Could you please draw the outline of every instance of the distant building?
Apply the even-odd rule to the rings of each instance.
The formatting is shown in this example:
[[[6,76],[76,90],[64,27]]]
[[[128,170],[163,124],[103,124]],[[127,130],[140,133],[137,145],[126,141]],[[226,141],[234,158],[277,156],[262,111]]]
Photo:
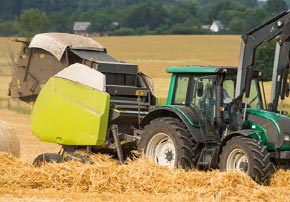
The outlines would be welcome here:
[[[219,31],[224,29],[224,25],[220,22],[222,21],[216,20],[215,19],[209,27],[209,30],[215,33],[219,32]]]
[[[75,22],[74,25],[73,30],[74,34],[76,34],[84,36],[88,36],[89,34],[87,30],[87,28],[92,24],[89,22]]]
[[[209,30],[210,25],[206,24],[208,25],[201,25],[201,28],[205,30]]]

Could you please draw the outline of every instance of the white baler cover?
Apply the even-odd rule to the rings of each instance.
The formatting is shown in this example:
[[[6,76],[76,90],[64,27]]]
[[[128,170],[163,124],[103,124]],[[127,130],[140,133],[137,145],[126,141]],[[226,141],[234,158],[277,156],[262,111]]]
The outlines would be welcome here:
[[[29,48],[39,48],[45,50],[49,52],[53,55],[60,61],[66,48],[68,47],[72,49],[84,49],[100,51],[105,51],[105,49],[101,44],[94,40],[90,38],[78,35],[65,33],[42,33],[34,36],[32,40],[29,45]]]
[[[104,74],[100,72],[85,65],[79,63],[75,63],[64,69],[55,75],[53,76],[55,77],[62,78],[77,82],[88,86],[103,92],[107,91],[106,90],[106,79]]]

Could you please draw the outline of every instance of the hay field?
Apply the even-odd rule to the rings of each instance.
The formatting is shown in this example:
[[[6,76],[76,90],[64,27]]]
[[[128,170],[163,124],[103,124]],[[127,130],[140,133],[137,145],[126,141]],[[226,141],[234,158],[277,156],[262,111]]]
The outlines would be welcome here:
[[[279,171],[275,175],[268,186],[257,185],[243,173],[222,173],[215,171],[206,173],[194,171],[172,170],[156,166],[143,159],[120,166],[113,160],[106,156],[96,156],[95,159],[98,163],[94,165],[86,165],[72,162],[59,165],[51,165],[41,168],[32,168],[31,163],[36,155],[45,152],[56,152],[61,148],[57,145],[41,142],[31,135],[30,122],[31,116],[4,109],[0,109],[0,119],[16,131],[20,139],[21,149],[21,158],[17,159],[0,153],[0,201],[183,201],[290,201],[289,185],[290,179],[290,172]],[[120,60],[138,64],[142,71],[153,77],[157,96],[162,98],[166,97],[169,75],[164,72],[167,66],[194,64],[203,65],[224,65],[237,66],[240,41],[240,36],[143,36],[141,37],[105,37],[96,39],[107,48],[110,54]],[[19,43],[10,43],[7,38],[0,38],[0,64],[2,76],[0,76],[0,98],[6,96],[8,83],[10,79],[9,75],[11,70],[7,56],[7,50],[16,52],[20,48]]]

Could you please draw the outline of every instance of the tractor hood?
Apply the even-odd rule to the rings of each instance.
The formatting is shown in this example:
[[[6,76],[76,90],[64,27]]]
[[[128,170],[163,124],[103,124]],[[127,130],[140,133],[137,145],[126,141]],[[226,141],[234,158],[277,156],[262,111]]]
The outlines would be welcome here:
[[[274,119],[285,118],[289,119],[290,118],[286,116],[281,114],[271,112],[263,110],[248,108],[247,109],[247,114],[254,114],[261,117],[266,117],[268,119]]]
[[[268,143],[274,145],[275,149],[279,149],[283,150],[283,144],[285,147],[285,144],[290,146],[290,141],[287,140],[290,139],[290,118],[284,115],[279,114],[262,110],[254,109],[247,109],[247,127],[254,129],[260,130],[265,133],[266,137],[262,138]]]

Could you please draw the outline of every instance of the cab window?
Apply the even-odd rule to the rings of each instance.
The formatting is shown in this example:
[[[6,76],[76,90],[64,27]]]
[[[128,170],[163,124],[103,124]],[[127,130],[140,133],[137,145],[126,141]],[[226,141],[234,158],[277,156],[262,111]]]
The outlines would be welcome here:
[[[261,97],[260,93],[258,80],[255,78],[254,80],[253,78],[251,82],[250,93],[247,104],[249,105],[247,106],[255,109],[262,109],[263,106],[262,105]],[[246,101],[245,95],[243,98],[243,103],[247,102]]]
[[[175,92],[173,102],[175,104],[184,104],[186,103],[187,91],[189,83],[189,76],[187,75],[179,75],[181,76],[177,76],[175,86]]]

